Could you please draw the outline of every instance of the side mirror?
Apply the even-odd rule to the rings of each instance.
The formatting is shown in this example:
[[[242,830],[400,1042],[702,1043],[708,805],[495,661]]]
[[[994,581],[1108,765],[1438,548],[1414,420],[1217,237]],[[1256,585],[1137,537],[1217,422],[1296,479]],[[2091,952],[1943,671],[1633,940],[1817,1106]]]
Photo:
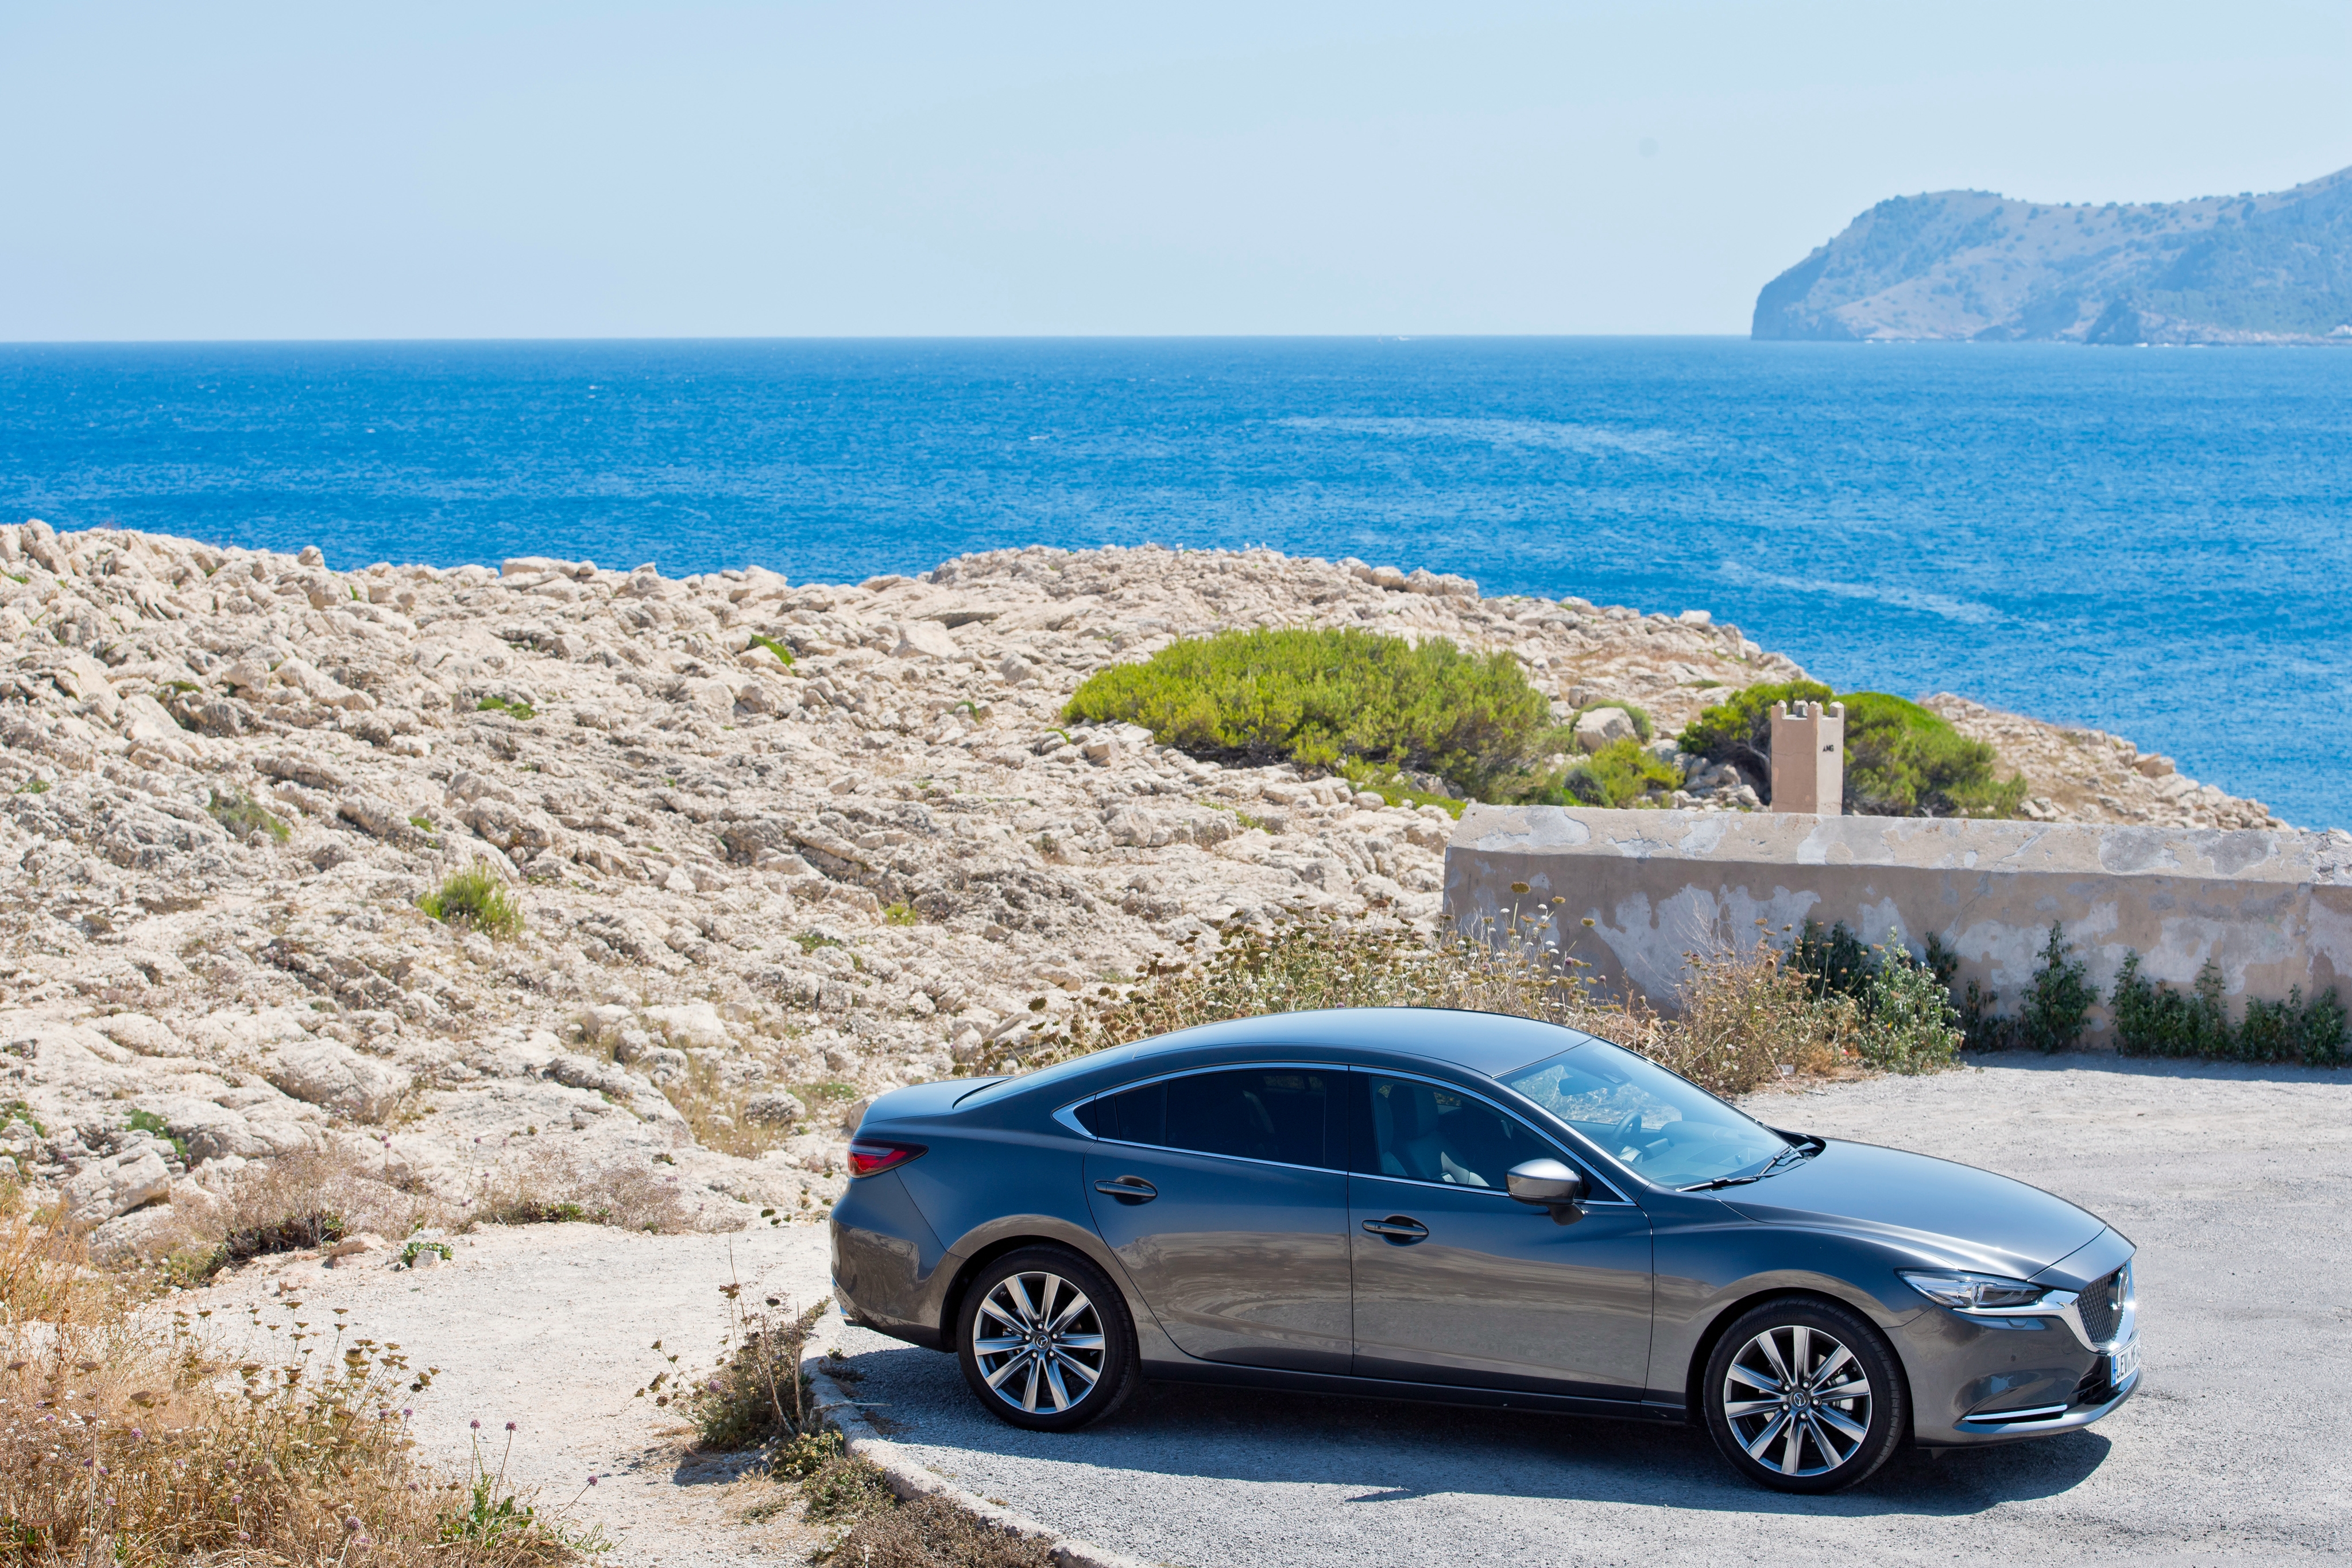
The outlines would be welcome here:
[[[1566,1225],[1581,1217],[1580,1205],[1587,1193],[1586,1182],[1582,1175],[1557,1159],[1540,1158],[1523,1163],[1507,1172],[1507,1184],[1510,1197],[1524,1203],[1549,1209],[1556,1223]]]

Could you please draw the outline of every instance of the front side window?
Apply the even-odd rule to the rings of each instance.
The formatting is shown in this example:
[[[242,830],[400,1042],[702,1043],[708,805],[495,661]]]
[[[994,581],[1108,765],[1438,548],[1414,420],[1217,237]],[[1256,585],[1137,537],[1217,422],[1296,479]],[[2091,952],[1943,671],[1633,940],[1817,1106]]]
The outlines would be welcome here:
[[[1079,1111],[1081,1120],[1097,1137],[1211,1155],[1336,1169],[1341,1072],[1308,1068],[1282,1067],[1216,1071],[1168,1079],[1102,1097]]]
[[[1501,1082],[1557,1116],[1640,1175],[1663,1186],[1684,1186],[1731,1176],[1754,1174],[1791,1146],[1787,1139],[1686,1081],[1622,1047],[1594,1040],[1498,1078]]]
[[[1362,1172],[1431,1183],[1506,1191],[1507,1172],[1531,1159],[1559,1157],[1559,1151],[1525,1124],[1477,1099],[1458,1091],[1418,1081],[1365,1075],[1369,1097],[1357,1163]]]

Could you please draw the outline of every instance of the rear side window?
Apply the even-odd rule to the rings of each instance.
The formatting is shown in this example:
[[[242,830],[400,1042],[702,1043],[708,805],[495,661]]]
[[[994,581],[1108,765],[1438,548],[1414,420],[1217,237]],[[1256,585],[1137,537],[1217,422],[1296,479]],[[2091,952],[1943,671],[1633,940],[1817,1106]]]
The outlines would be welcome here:
[[[1254,1068],[1198,1073],[1147,1084],[1097,1100],[1079,1111],[1080,1121],[1099,1137],[1203,1154],[1328,1168],[1339,1166],[1342,1072],[1302,1068]]]

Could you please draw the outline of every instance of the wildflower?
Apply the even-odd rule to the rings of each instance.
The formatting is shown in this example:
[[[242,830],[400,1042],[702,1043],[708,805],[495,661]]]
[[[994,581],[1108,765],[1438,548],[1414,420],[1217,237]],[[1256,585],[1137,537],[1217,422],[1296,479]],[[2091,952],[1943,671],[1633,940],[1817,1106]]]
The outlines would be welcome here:
[[[511,1420],[506,1423],[505,1429],[509,1432],[513,1432],[517,1430],[517,1423]]]
[[[344,1528],[348,1531],[355,1534],[362,1529],[362,1521],[357,1517],[347,1517],[343,1521]]]
[[[598,1484],[598,1479],[595,1475],[592,1474],[587,1478],[587,1485],[593,1488]]]
[[[471,1429],[478,1430],[481,1427],[481,1424],[478,1417],[469,1421],[469,1426]]]

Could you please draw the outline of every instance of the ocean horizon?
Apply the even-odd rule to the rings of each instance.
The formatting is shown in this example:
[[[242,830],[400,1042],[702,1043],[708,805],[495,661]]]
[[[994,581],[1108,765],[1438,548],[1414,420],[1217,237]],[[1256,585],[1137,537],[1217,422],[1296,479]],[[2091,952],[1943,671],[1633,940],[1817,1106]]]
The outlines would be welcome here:
[[[2323,718],[2352,697],[2352,650],[2339,626],[2352,543],[2352,356],[2315,350],[2131,350],[2050,345],[1754,343],[1742,339],[1299,339],[778,340],[0,345],[0,517],[71,529],[110,525],[285,550],[316,543],[335,568],[550,554],[677,574],[757,563],[807,581],[919,571],[968,551],[1032,544],[1251,547],[1469,574],[1489,593],[1573,594],[1650,612],[1705,608],[1843,689],[1957,693],[2040,718],[2120,733],[2301,826],[2352,826],[2352,763]]]

